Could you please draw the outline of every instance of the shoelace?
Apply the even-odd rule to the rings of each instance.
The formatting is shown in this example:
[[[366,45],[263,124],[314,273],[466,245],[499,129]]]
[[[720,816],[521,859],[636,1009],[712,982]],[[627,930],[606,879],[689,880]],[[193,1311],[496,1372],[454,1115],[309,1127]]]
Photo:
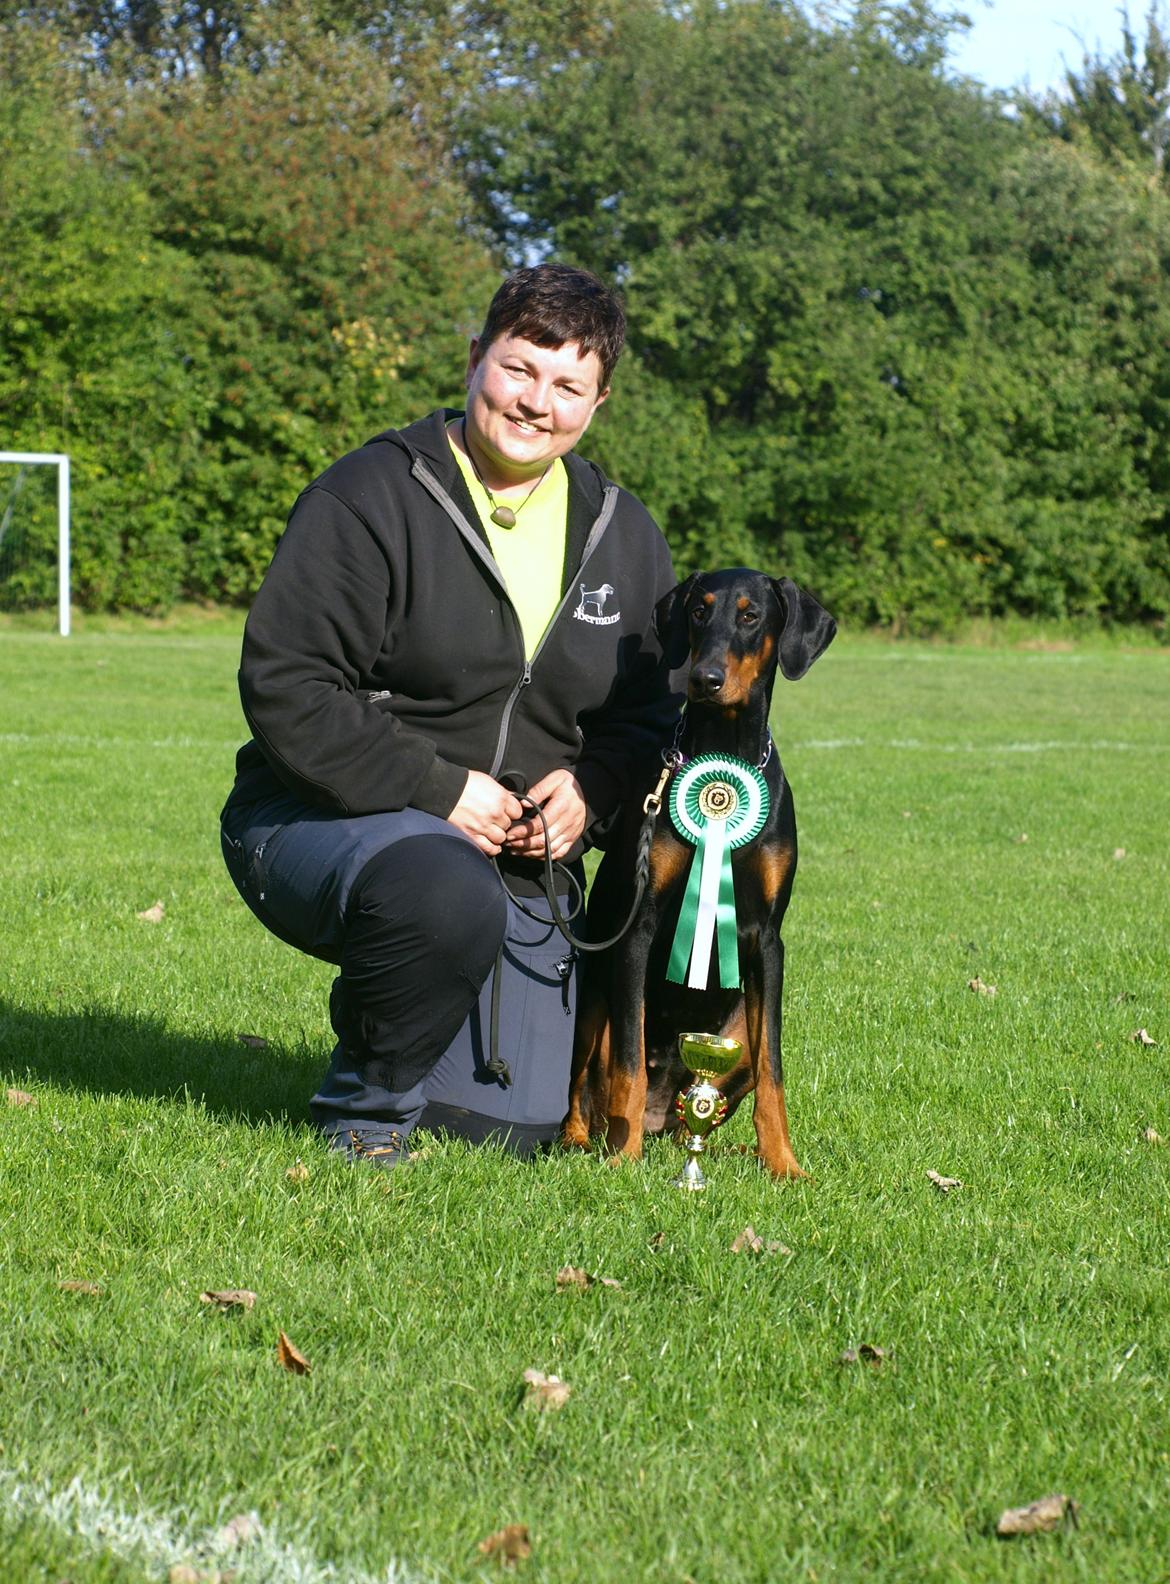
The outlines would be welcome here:
[[[387,1142],[376,1144],[369,1144],[355,1130],[350,1130],[349,1136],[354,1154],[371,1157],[401,1152],[403,1145],[402,1136],[396,1131],[391,1131]]]

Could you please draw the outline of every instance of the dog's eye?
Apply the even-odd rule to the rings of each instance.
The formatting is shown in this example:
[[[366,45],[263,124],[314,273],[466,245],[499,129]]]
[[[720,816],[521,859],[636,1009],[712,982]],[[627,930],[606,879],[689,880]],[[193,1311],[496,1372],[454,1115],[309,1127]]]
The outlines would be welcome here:
[[[690,619],[693,624],[701,624],[706,621],[708,614],[707,607],[702,605],[692,609],[690,613]]]
[[[757,623],[759,619],[759,613],[750,609],[739,611],[738,620],[741,625],[753,625]]]

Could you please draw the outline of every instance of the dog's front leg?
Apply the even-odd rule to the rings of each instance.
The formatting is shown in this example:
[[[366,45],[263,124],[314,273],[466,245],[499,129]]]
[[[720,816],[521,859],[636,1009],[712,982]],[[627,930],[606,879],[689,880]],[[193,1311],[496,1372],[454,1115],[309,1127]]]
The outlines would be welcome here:
[[[637,942],[628,938],[622,944],[617,966],[614,1003],[611,1010],[607,1145],[617,1158],[638,1159],[642,1153],[647,1085],[644,1032],[644,992],[645,952],[636,951]]]
[[[784,1095],[781,1054],[781,1002],[783,979],[783,945],[778,936],[766,935],[754,955],[745,980],[746,1019],[755,1085],[754,1121],[759,1158],[775,1178],[800,1178],[805,1176],[796,1159],[790,1143]]]
[[[582,1000],[579,1006],[573,1054],[569,1109],[562,1125],[562,1143],[567,1147],[587,1148],[591,1134],[601,1130],[607,1111],[610,1037],[607,1001],[596,985],[596,968],[586,971]]]

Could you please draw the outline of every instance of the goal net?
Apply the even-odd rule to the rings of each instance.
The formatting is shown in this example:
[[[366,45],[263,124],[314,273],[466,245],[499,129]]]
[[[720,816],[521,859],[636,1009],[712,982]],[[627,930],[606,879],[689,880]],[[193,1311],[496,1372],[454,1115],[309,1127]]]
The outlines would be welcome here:
[[[0,451],[0,611],[14,611],[57,606],[59,633],[68,635],[70,628],[69,563],[70,469],[67,454]]]

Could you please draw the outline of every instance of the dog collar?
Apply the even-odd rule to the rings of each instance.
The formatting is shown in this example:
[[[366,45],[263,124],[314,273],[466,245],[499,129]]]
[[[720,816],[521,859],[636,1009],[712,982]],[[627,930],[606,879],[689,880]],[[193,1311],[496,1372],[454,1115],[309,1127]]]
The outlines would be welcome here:
[[[680,743],[686,719],[685,706],[679,717],[670,746],[661,750],[662,761],[668,772],[673,772],[690,764],[693,760],[681,752]],[[766,734],[766,740],[763,752],[755,768],[763,771],[773,753],[774,743],[769,727]],[[737,759],[737,763],[745,762]]]
[[[659,813],[668,783],[677,771],[684,769],[694,761],[682,753],[679,745],[685,718],[685,711],[680,716],[670,746],[661,749],[662,770],[655,787],[644,799],[642,808],[644,816],[653,817]],[[755,768],[761,771],[767,766],[774,749],[774,742],[769,728],[763,753]]]

